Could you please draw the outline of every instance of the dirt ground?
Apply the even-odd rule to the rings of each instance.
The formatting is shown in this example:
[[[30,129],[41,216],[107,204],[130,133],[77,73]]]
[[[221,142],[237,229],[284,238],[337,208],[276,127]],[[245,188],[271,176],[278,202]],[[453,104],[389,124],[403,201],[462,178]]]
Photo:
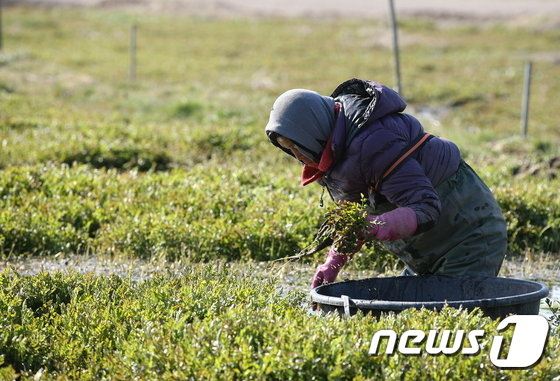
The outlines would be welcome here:
[[[303,0],[288,2],[281,0],[8,0],[8,4],[26,4],[50,6],[76,6],[114,8],[136,8],[152,11],[182,11],[186,13],[211,16],[251,16],[316,17],[386,17],[388,13],[388,0]],[[560,15],[560,1],[556,0],[472,0],[468,1],[456,0],[395,0],[396,8],[399,15],[404,16],[410,16],[419,15],[428,17],[466,19],[497,20],[520,19],[544,16]]]

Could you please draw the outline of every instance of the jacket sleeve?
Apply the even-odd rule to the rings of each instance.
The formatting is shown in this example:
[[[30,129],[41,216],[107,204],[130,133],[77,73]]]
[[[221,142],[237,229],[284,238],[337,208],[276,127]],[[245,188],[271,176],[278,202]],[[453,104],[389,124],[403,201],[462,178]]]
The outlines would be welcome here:
[[[430,180],[426,175],[421,165],[414,158],[409,157],[382,182],[378,191],[382,195],[391,203],[399,207],[409,207],[415,211],[417,218],[418,226],[417,233],[423,232],[433,227],[440,216],[441,208],[439,197]],[[362,146],[362,156],[361,161],[363,178],[370,184],[374,184],[381,177],[384,172],[408,146],[408,139],[389,130],[383,130],[378,133],[370,135],[364,142]]]

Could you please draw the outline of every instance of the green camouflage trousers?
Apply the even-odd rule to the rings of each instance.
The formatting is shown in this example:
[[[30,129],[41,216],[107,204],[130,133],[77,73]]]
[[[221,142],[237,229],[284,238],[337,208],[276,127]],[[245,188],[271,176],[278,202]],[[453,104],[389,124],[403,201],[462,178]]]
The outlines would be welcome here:
[[[432,274],[456,276],[471,275],[497,276],[506,252],[507,242],[506,223],[497,202],[489,189],[469,165],[462,161],[457,172],[436,187],[442,207],[440,218],[432,229],[408,239],[388,243],[388,248],[401,258],[410,270],[418,274]]]

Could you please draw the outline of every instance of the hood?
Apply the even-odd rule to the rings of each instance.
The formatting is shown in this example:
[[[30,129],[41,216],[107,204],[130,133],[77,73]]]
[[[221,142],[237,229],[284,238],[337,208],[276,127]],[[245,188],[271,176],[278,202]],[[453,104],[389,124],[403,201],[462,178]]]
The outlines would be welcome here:
[[[323,96],[316,92],[303,89],[292,89],[279,96],[273,105],[265,131],[273,144],[283,149],[277,142],[277,136],[280,135],[291,140],[300,147],[312,154],[314,158],[318,159],[333,130],[335,122],[334,99],[327,96]]]

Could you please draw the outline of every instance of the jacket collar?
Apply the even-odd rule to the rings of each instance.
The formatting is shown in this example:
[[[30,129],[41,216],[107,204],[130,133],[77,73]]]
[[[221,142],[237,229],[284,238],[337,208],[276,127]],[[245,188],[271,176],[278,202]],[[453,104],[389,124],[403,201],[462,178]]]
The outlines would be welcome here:
[[[406,103],[400,95],[392,89],[374,81],[364,80],[354,78],[340,84],[331,95],[335,100],[343,105],[346,122],[346,132],[345,147],[349,145],[356,134],[364,127],[368,125],[372,122],[390,114],[404,111],[406,107]]]

